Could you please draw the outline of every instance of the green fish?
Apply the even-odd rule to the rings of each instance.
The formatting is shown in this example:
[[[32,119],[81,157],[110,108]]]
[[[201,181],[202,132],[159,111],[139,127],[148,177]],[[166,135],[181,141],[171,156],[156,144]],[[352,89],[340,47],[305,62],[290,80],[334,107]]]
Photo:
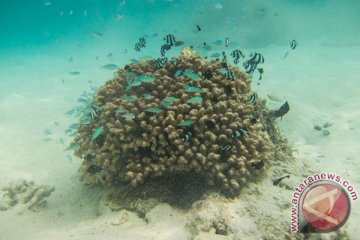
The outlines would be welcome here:
[[[154,97],[150,94],[143,94],[145,100],[149,100],[150,99]]]
[[[185,85],[184,88],[186,92],[190,92],[201,93],[204,91],[200,88],[192,85]]]
[[[163,99],[163,101],[171,103],[171,102],[176,100],[177,98],[171,96],[169,97],[165,97],[167,98]]]
[[[135,101],[137,98],[136,96],[132,95],[126,95],[122,97],[123,99],[128,101],[131,102]]]
[[[218,58],[222,55],[221,54],[217,52],[215,53],[214,53],[211,55],[209,56],[212,58]]]
[[[167,108],[171,107],[171,103],[170,102],[162,101],[161,100],[161,104],[166,108]]]
[[[125,111],[126,110],[122,107],[120,107],[114,112],[119,113],[121,113]]]
[[[221,68],[217,70],[221,73],[226,74],[227,74],[228,71],[227,68]]]
[[[81,73],[78,71],[72,71],[74,72],[69,72],[70,75],[79,75]]]
[[[130,62],[135,64],[139,62],[138,60],[133,58],[134,59],[130,59]]]
[[[211,44],[218,45],[222,45],[223,43],[223,41],[221,40],[217,40],[215,41]]]
[[[65,149],[65,151],[67,151],[76,150],[80,148],[80,145],[76,144],[71,144],[70,146]]]
[[[178,126],[189,126],[193,124],[193,121],[191,120],[186,120],[178,124],[176,125]]]
[[[104,65],[100,68],[103,68],[109,70],[114,70],[118,68],[119,67],[115,64],[107,64],[105,65]]]
[[[141,80],[137,78],[137,79],[134,80],[131,84],[131,86],[140,86],[142,82]]]
[[[131,120],[135,118],[135,115],[131,113],[126,113],[128,114],[123,114],[122,117],[126,120]]]
[[[151,82],[155,81],[155,77],[151,76],[141,76],[137,78],[140,78],[142,82],[150,83]]]
[[[188,69],[183,73],[190,78],[194,79],[195,80],[200,78],[200,76],[191,69]]]
[[[162,111],[160,108],[154,107],[149,107],[151,108],[146,108],[145,111],[148,112],[154,113],[158,113]]]
[[[179,69],[179,70],[176,71],[174,75],[176,77],[180,76],[182,72],[183,71]]]
[[[102,132],[104,128],[102,125],[101,127],[99,127],[93,131],[92,135],[91,136],[91,140],[95,140]]]
[[[202,98],[201,96],[197,96],[193,97],[185,102],[193,104],[201,103],[203,99]]]

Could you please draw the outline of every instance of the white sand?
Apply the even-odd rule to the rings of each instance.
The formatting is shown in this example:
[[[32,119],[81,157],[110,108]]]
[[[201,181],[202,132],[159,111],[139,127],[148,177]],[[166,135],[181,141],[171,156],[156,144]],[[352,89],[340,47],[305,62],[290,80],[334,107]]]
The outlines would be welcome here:
[[[99,68],[103,64],[114,62],[122,64],[128,61],[114,54],[113,60],[104,60],[106,53],[102,53],[102,59],[95,62],[96,50],[86,51],[81,49],[75,54],[76,47],[69,47],[68,54],[54,48],[48,49],[38,49],[45,54],[35,54],[31,57],[10,54],[0,61],[0,188],[17,179],[33,180],[37,183],[55,186],[56,190],[48,199],[48,206],[36,213],[16,207],[9,210],[0,212],[0,239],[87,239],[191,239],[192,234],[186,225],[192,222],[195,216],[210,220],[224,217],[234,233],[228,237],[208,232],[201,233],[194,239],[250,239],[259,239],[262,234],[268,234],[264,229],[266,224],[278,233],[285,232],[289,230],[289,210],[281,207],[290,201],[291,191],[272,186],[271,180],[282,166],[272,168],[267,177],[259,184],[251,183],[239,198],[229,201],[212,197],[198,204],[205,204],[205,208],[194,208],[187,212],[173,208],[165,204],[158,206],[147,214],[148,223],[131,212],[122,211],[98,215],[102,190],[85,187],[79,182],[77,171],[80,161],[74,157],[70,162],[59,139],[64,138],[67,144],[72,140],[64,135],[64,131],[72,120],[64,113],[77,104],[76,100],[83,90],[89,90],[89,80],[95,81],[98,86],[112,76],[112,72]],[[360,131],[360,86],[359,81],[360,47],[330,47],[302,45],[283,60],[286,48],[272,47],[260,51],[266,56],[265,74],[260,86],[253,85],[260,97],[265,98],[269,92],[289,100],[291,110],[279,124],[295,150],[296,161],[285,167],[292,173],[290,182],[295,184],[304,178],[303,174],[324,171],[336,172],[350,181],[360,191],[359,137]],[[360,217],[360,208],[358,202],[354,202],[351,215],[344,228],[352,239],[357,239],[360,233],[358,226]],[[320,132],[313,129],[315,124],[323,125],[326,121],[334,124],[329,128],[331,135],[324,137]],[[76,77],[66,73],[77,70],[82,73]],[[269,106],[275,108],[282,104],[269,101]],[[44,129],[50,129],[53,133],[49,135],[44,134]],[[74,56],[74,62],[68,63],[69,56]]]

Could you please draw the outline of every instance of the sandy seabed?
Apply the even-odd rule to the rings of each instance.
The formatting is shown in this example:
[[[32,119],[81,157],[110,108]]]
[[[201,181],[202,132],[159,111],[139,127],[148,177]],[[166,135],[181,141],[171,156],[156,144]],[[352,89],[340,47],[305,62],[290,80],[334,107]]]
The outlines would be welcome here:
[[[214,194],[196,202],[190,210],[177,209],[164,203],[147,212],[145,218],[140,218],[134,213],[124,210],[112,212],[104,209],[101,189],[83,186],[76,173],[81,161],[74,157],[69,158],[64,145],[59,141],[62,137],[67,144],[72,141],[63,132],[73,120],[64,113],[77,104],[76,100],[84,90],[89,90],[89,83],[99,86],[112,77],[112,72],[99,67],[110,62],[125,64],[128,59],[100,59],[95,62],[95,56],[83,54],[69,63],[70,52],[27,56],[11,54],[0,60],[0,187],[6,186],[10,181],[22,179],[52,186],[56,189],[47,200],[47,205],[36,212],[28,210],[20,205],[5,211],[0,211],[0,239],[136,239],[284,239],[290,228],[290,202],[293,191],[273,185],[271,180],[289,172],[290,178],[283,181],[289,186],[295,186],[307,176],[320,171],[334,172],[351,182],[356,190],[360,189],[359,139],[360,131],[360,86],[359,81],[360,47],[329,47],[300,46],[283,60],[284,49],[276,47],[256,50],[266,55],[265,73],[260,85],[252,84],[260,97],[267,99],[269,108],[276,108],[282,103],[269,100],[268,94],[289,101],[291,111],[278,123],[294,151],[295,161],[274,164],[264,179],[257,183],[250,183],[236,199],[228,200]],[[352,210],[349,220],[340,230],[351,239],[359,239],[360,204],[355,201],[352,205]],[[314,130],[314,125],[322,125],[327,122],[333,125],[328,128],[330,135],[324,136],[321,131]],[[80,71],[80,75],[74,76],[67,73],[76,70]],[[313,239],[322,239],[317,235]]]

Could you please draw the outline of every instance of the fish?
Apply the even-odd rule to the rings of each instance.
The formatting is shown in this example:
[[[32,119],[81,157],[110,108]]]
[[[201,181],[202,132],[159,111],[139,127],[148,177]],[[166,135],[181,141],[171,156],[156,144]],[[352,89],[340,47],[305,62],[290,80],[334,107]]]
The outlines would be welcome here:
[[[262,78],[262,76],[264,72],[263,68],[258,68],[258,71],[260,75],[258,80],[260,81]]]
[[[182,46],[184,43],[184,41],[176,41],[175,44],[175,46]]]
[[[134,48],[136,52],[137,51],[140,52],[141,48],[141,44],[140,43],[136,43]]]
[[[84,10],[84,15],[86,18],[87,14],[87,10]]]
[[[253,64],[247,61],[243,63],[244,69],[245,67],[245,72],[248,74],[252,74],[255,70],[257,66],[257,64]]]
[[[258,99],[258,97],[257,93],[253,93],[248,97],[247,101],[253,103]]]
[[[72,71],[74,72],[69,72],[70,75],[79,75],[80,73],[80,71]]]
[[[104,127],[103,126],[99,126],[101,127],[96,128],[93,132],[91,136],[91,139],[92,141],[99,137],[99,136],[103,131]]]
[[[188,69],[184,71],[184,74],[190,78],[194,79],[195,80],[200,78],[200,76],[191,69]]]
[[[203,77],[204,75],[205,79],[209,79],[208,80],[212,78],[213,76],[212,71],[209,69],[208,69],[203,73]]]
[[[255,52],[252,57],[248,60],[249,63],[256,64],[264,63],[264,58],[262,54]]]
[[[174,76],[177,77],[181,75],[182,74],[182,70],[178,69],[175,73]]]
[[[227,69],[227,70],[225,74],[228,81],[229,80],[233,80],[234,79],[234,75],[232,71],[228,68]]]
[[[205,42],[203,42],[203,47],[201,47],[207,51],[210,51],[212,49],[211,46],[210,46]]]
[[[66,146],[65,140],[62,138],[59,139],[59,140],[62,145]]]
[[[175,37],[171,34],[169,34],[165,36],[164,39],[168,45],[169,44],[170,46],[174,46],[176,42],[176,41]]]
[[[145,111],[147,112],[154,113],[158,113],[162,111],[160,108],[154,107],[149,107],[151,108],[146,108]]]
[[[149,100],[150,99],[154,97],[150,94],[143,94],[143,96],[145,100]]]
[[[279,109],[274,112],[274,117],[275,119],[279,117],[281,117],[281,120],[283,116],[290,110],[288,102],[286,101]]]
[[[141,47],[146,47],[146,41],[144,37],[140,37],[142,38],[139,38],[139,43]]]
[[[228,37],[226,37],[225,40],[225,47],[228,47],[230,43],[230,41]]]
[[[191,120],[187,120],[183,121],[176,125],[179,126],[189,126],[193,124],[193,121]]]
[[[221,52],[222,56],[222,62],[225,63],[227,62],[227,57],[225,52],[223,51]]]
[[[114,70],[118,68],[119,67],[115,64],[105,64],[107,65],[103,65],[101,68],[109,70]]]
[[[176,100],[177,98],[171,96],[169,97],[165,97],[167,98],[163,99],[163,101],[171,103],[171,102]]]
[[[132,102],[136,100],[138,98],[136,96],[132,95],[126,95],[121,98],[127,101]]]
[[[234,59],[234,64],[238,64],[240,58],[244,58],[245,56],[242,52],[241,50],[235,49],[237,50],[233,50],[231,53],[231,55]]]
[[[155,81],[155,77],[151,76],[141,76],[139,77],[138,77],[141,81],[142,82],[150,83],[151,82]]]
[[[62,10],[59,15],[60,17],[64,15],[64,12]]]
[[[201,103],[203,99],[202,98],[201,96],[196,96],[194,97],[193,97],[186,101],[188,103],[194,104]]]
[[[256,169],[260,169],[264,167],[265,164],[264,163],[262,160],[252,160],[254,161],[250,162],[250,166]]]
[[[217,45],[218,45],[218,46],[223,44],[223,41],[221,40],[217,40],[215,41],[211,44]]]
[[[193,135],[193,133],[191,132],[186,132],[184,136],[182,137],[182,141],[185,142],[189,141],[190,139]]]
[[[229,151],[234,147],[230,144],[226,144],[221,146],[220,145],[220,150],[223,151]]]
[[[71,10],[69,12],[69,16],[72,16],[74,12],[75,11]]]
[[[77,150],[80,149],[80,145],[76,144],[71,144],[70,146],[65,149],[65,151]]]
[[[243,128],[240,128],[240,129],[233,132],[232,134],[233,138],[236,138],[244,136],[246,133],[247,135],[248,130]]]
[[[100,166],[96,166],[98,165],[91,164],[87,169],[86,171],[91,174],[93,174],[97,173],[102,170],[102,167]]]
[[[298,42],[296,40],[292,40],[290,43],[290,48],[294,50],[298,45]]]
[[[162,57],[164,57],[166,52],[167,51],[171,49],[171,45],[167,44],[165,44],[161,46],[160,53]]]
[[[202,93],[204,91],[200,88],[192,85],[185,85],[184,88],[185,91],[188,92]]]
[[[51,4],[51,2],[49,1],[45,1],[44,4],[44,6],[50,6]]]
[[[113,53],[111,52],[106,56],[108,57],[112,57],[113,55]]]
[[[95,37],[99,37],[99,38],[103,36],[103,34],[97,31],[94,31],[93,34]]]
[[[197,31],[201,32],[199,31],[201,31],[201,27],[198,25],[196,25]]]
[[[162,101],[161,100],[161,105],[162,105],[166,108],[167,108],[171,107],[171,103],[170,102]]]
[[[214,53],[211,55],[209,56],[212,58],[218,58],[222,55],[221,54],[217,52],[215,53]]]
[[[123,114],[122,117],[126,120],[131,120],[135,118],[135,115],[131,113],[125,113],[127,114]]]
[[[162,57],[155,60],[155,67],[158,69],[162,68],[167,62],[168,59],[166,57]]]
[[[122,107],[120,107],[116,109],[115,112],[116,113],[121,113],[125,111],[126,110]]]
[[[272,182],[274,186],[278,185],[282,180],[286,178],[290,178],[290,175],[286,175],[286,176],[281,177],[272,181]]]
[[[69,161],[72,162],[72,159],[71,155],[67,154],[66,156]]]

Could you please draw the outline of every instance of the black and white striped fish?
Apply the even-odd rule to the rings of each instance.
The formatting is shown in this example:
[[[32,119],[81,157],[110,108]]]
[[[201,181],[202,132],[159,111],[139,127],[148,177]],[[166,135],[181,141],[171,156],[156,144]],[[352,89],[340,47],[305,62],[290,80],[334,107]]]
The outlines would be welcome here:
[[[262,76],[264,72],[263,68],[258,68],[258,73],[259,71],[260,76],[258,80],[260,81],[262,78]]]
[[[165,44],[161,46],[160,52],[162,57],[164,57],[166,52],[167,51],[171,49],[171,45],[167,44]]]
[[[247,129],[241,128],[240,129],[233,132],[232,134],[233,138],[236,138],[244,136],[248,131]]]
[[[146,45],[146,41],[144,37],[140,37],[142,38],[139,38],[139,43],[141,47],[145,47]]]
[[[249,63],[251,62],[247,61],[243,63],[243,65],[247,74],[253,74],[256,68],[257,68],[257,64]]]
[[[176,40],[174,36],[171,34],[169,34],[165,36],[164,39],[168,45],[169,44],[170,46],[174,46],[176,44]]]
[[[167,62],[168,58],[167,60],[167,57],[163,57],[156,59],[155,63],[155,67],[158,69],[162,68]]]
[[[234,59],[234,63],[236,64],[238,63],[240,58],[244,58],[245,57],[241,50],[233,50],[231,54]]]
[[[258,53],[255,52],[252,57],[247,61],[252,64],[257,64],[255,65],[262,63],[264,63],[264,58],[262,54]]]
[[[228,68],[226,70],[225,76],[226,75],[227,80],[233,80],[234,79],[234,75],[232,71]]]
[[[230,43],[230,41],[228,37],[226,37],[225,40],[225,47],[228,47]]]
[[[253,103],[258,99],[258,97],[257,93],[252,93],[249,97],[247,101]]]
[[[234,146],[230,144],[226,144],[221,146],[220,145],[220,150],[223,151],[228,151],[232,149],[233,147]]]
[[[183,138],[182,139],[183,142],[186,142],[190,140],[190,137],[191,139],[193,135],[192,132],[186,132]]]
[[[227,61],[227,57],[225,52],[224,51],[220,52],[222,53],[222,62],[226,63]]]
[[[136,43],[135,46],[135,48],[134,49],[139,52],[140,52],[141,48],[141,44],[140,43]]]
[[[290,43],[290,45],[291,49],[295,49],[298,45],[298,42],[296,40],[292,40]]]

